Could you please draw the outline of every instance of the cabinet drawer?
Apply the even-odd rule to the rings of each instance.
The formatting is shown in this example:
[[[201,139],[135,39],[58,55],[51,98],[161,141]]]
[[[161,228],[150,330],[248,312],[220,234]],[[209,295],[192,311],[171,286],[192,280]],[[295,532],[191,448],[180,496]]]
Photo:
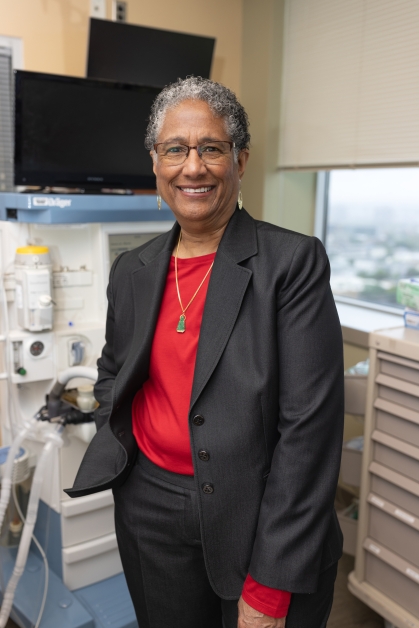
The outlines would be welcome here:
[[[390,565],[385,563],[377,556],[367,552],[365,567],[365,580],[374,587],[411,613],[415,616],[419,618],[419,585]]]
[[[404,454],[379,443],[374,443],[374,460],[416,481],[419,479],[419,461]]]
[[[374,430],[371,436],[372,441],[374,442],[373,453],[373,460],[401,474],[411,478],[416,482],[419,480],[419,448],[413,445],[378,430]]]
[[[61,525],[62,535],[62,543],[64,548],[89,541],[97,538],[105,536],[114,532],[114,505],[112,493],[110,490],[62,502],[62,509]]]
[[[409,512],[419,518],[419,494],[416,495],[375,474],[373,472],[371,479],[371,491],[378,496],[398,506],[403,510]],[[405,479],[402,475],[400,478]]]
[[[94,540],[70,547],[62,550],[63,564],[63,580],[66,586],[71,590],[78,589],[89,585],[101,580],[109,578],[122,572],[122,568],[115,534],[111,534]]]
[[[380,372],[391,376],[414,384],[419,385],[419,362],[412,361],[398,356],[392,356],[392,355],[379,352],[378,357],[380,361]]]
[[[403,391],[392,388],[379,384],[378,387],[378,396],[389,401],[411,409],[415,411],[419,411],[419,397],[413,395]]]
[[[369,537],[378,542],[419,568],[419,532],[417,528],[411,526],[414,524],[418,525],[417,518],[402,510],[396,507],[391,509],[407,520],[411,521],[412,525],[408,524],[376,506],[375,503],[381,502],[376,496],[370,496],[369,500],[370,502]]]
[[[379,409],[377,409],[376,416],[376,427],[381,431],[419,447],[419,425],[413,422]]]

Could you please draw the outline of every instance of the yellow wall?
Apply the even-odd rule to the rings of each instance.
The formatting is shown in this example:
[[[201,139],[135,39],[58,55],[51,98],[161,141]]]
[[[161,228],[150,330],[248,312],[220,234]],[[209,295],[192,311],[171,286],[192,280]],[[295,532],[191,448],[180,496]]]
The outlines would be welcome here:
[[[270,187],[276,184],[276,153],[278,146],[280,90],[281,79],[282,34],[283,26],[283,0],[243,0],[242,102],[248,113],[250,119],[251,147],[249,163],[243,182],[244,207],[256,218],[264,218],[279,225],[278,190],[275,201],[276,207],[268,217],[265,216],[266,188],[269,181]]]
[[[89,0],[14,0],[10,3],[6,0],[0,0],[0,34],[22,38],[24,43],[24,69],[54,73],[83,76],[85,72],[88,23]]]
[[[211,78],[222,83],[230,88],[238,94],[240,93],[241,52],[242,40],[242,0],[128,0],[128,21],[132,23],[217,37],[214,59]]]
[[[85,75],[90,0],[0,0],[0,35],[20,37],[24,40],[25,69],[30,70],[80,76]],[[138,24],[217,37],[212,78],[223,83],[239,93],[240,87],[242,28],[242,0],[148,0],[128,0],[128,22]],[[107,18],[111,17],[111,0],[107,0]]]
[[[277,167],[280,141],[279,130],[281,95],[281,80],[284,16],[284,0],[243,0],[243,42],[242,65],[242,101],[250,117],[251,149],[249,164],[243,182],[244,206],[255,217],[309,235],[313,234],[316,184],[316,173],[298,172],[280,172]]]

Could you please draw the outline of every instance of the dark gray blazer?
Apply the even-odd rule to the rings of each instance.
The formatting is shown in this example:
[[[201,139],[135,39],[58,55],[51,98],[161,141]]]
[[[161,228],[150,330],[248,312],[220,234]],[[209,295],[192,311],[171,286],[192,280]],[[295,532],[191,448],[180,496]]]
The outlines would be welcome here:
[[[223,598],[238,599],[248,570],[256,581],[273,588],[302,593],[315,592],[319,573],[339,559],[343,541],[333,506],[341,455],[343,418],[343,378],[341,329],[329,284],[330,264],[319,240],[252,219],[246,211],[236,209],[220,242],[208,288],[199,341],[189,413],[189,426],[196,485],[199,497],[202,539],[208,575],[215,592]],[[66,491],[72,498],[119,486],[126,480],[138,451],[131,427],[131,406],[134,395],[147,379],[152,341],[171,255],[180,231],[177,223],[170,232],[116,258],[110,274],[105,348],[98,362],[99,377],[94,392],[101,406],[96,412],[97,433],[89,446],[72,489]],[[197,454],[202,448],[209,452],[209,460],[203,462]],[[214,490],[208,494],[202,487],[209,484]]]

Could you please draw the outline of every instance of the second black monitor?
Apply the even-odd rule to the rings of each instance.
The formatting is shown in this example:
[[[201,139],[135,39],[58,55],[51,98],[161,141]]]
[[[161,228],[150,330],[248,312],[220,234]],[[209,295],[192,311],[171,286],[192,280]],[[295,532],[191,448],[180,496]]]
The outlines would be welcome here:
[[[107,79],[121,82],[162,87],[188,75],[202,76],[209,79],[215,42],[213,38],[104,20],[91,19],[87,66],[87,76],[91,78]]]

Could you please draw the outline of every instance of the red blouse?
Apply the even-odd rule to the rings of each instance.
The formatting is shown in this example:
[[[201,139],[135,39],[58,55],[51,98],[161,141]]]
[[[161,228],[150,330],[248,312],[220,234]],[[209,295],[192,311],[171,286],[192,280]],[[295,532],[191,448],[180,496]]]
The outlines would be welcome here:
[[[175,473],[187,475],[194,475],[190,443],[188,421],[189,408],[200,329],[210,274],[206,279],[186,312],[186,332],[180,334],[176,330],[181,312],[176,289],[174,256],[170,264],[151,351],[149,378],[135,396],[132,408],[133,432],[141,451],[156,465]],[[272,617],[286,617],[291,597],[290,593],[270,588],[259,584],[248,575],[242,593],[244,600],[252,607]],[[186,307],[209,268],[215,257],[215,253],[198,257],[178,260],[178,280],[183,306]]]

